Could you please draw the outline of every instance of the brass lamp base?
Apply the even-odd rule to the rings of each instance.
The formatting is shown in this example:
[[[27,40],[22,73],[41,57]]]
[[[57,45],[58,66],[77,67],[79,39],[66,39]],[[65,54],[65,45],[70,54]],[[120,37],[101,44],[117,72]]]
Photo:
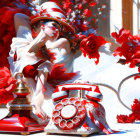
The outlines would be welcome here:
[[[0,121],[0,132],[21,133],[19,134],[25,135],[30,134],[32,132],[44,131],[44,127],[48,124],[49,119],[47,120],[43,123],[39,123],[36,115],[32,113],[32,105],[30,105],[30,103],[27,98],[27,94],[28,96],[30,94],[29,90],[26,86],[22,79],[21,79],[19,83],[18,82],[17,87],[14,92],[14,93],[16,96],[16,97],[11,103],[9,109],[10,113],[4,118],[1,120]]]

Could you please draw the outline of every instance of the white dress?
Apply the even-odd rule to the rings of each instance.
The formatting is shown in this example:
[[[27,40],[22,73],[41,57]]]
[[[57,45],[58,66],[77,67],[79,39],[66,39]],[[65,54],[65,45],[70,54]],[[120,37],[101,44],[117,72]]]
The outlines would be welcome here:
[[[20,26],[18,31],[17,33],[17,37],[13,38],[12,41],[11,48],[8,59],[10,65],[10,69],[12,73],[13,76],[15,76],[15,74],[20,72],[21,74],[25,66],[30,65],[31,65],[35,64],[41,60],[40,58],[36,57],[34,52],[29,53],[28,51],[25,51],[28,47],[31,41],[33,41],[32,34],[30,30],[31,29],[25,28],[27,27]],[[49,72],[51,68],[52,65],[50,61],[45,61],[45,62],[40,65],[39,64],[38,70],[43,70],[45,72]],[[17,59],[15,62],[14,59],[15,51],[17,55]]]
[[[32,40],[33,42],[32,34],[30,30],[31,29],[25,28],[27,27],[20,26],[17,33],[17,37],[13,38],[12,41],[11,48],[8,59],[9,61],[10,67],[11,73],[12,71],[13,76],[18,72],[22,72],[23,68],[28,65],[32,65],[35,64],[41,60],[40,58],[35,57],[35,53],[29,53],[26,51],[23,50],[26,49],[30,43]],[[55,59],[54,63],[61,63],[65,64],[66,69],[67,67],[67,72],[72,72],[73,56],[73,55],[74,54],[70,53],[65,56],[61,54],[61,50],[60,48],[56,48],[52,50],[56,55],[55,54],[56,60]],[[39,66],[38,70],[44,70],[44,72],[49,72],[52,65],[51,65],[49,61],[47,61],[45,62]],[[14,61],[14,57],[15,51],[17,54],[17,59],[18,60]],[[49,40],[46,44],[47,45],[49,44]]]

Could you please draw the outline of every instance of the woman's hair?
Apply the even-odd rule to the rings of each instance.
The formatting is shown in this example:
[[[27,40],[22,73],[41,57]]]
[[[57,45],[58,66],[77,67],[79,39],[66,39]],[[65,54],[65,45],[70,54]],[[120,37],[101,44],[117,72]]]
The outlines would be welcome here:
[[[36,30],[34,31],[36,32],[40,27],[41,29],[41,23],[40,22],[42,21],[39,21],[35,23],[32,27],[32,29]]]

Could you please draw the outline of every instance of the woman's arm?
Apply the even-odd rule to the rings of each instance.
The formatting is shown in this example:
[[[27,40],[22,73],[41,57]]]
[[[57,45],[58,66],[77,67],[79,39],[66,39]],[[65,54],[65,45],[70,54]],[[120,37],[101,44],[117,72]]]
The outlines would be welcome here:
[[[41,27],[41,29],[38,35],[34,40],[32,37],[31,41],[28,37],[27,39],[28,36],[21,35],[23,34],[21,33],[19,37],[18,32],[22,32],[22,30],[23,29],[24,30],[28,33],[25,34],[30,34],[31,37],[32,35],[30,23],[30,17],[29,17],[26,15],[21,13],[17,13],[17,15],[16,13],[14,19],[15,25],[15,29],[18,37],[24,38],[28,40],[29,42],[30,43],[25,46],[25,47],[20,49],[20,52],[23,54],[25,54],[25,52],[34,52],[36,53],[40,48],[44,46],[47,41],[50,40],[51,37],[47,34],[45,32]],[[70,52],[70,44],[68,40],[64,38],[61,38],[56,41],[51,43],[51,46],[47,46],[47,47],[52,49],[57,48],[61,48],[62,53],[63,51],[64,56],[65,54]],[[21,26],[22,28],[21,30]]]
[[[47,35],[42,31],[44,30],[41,30],[37,37],[34,39],[32,38],[32,34],[30,22],[30,17],[29,17],[26,15],[21,13],[17,13],[16,15],[15,13],[14,19],[15,29],[17,36],[17,37],[22,38],[23,38],[29,41],[29,42],[25,47],[20,49],[20,53],[21,51],[26,52],[31,52],[39,50],[37,49],[45,45],[46,41],[48,40]]]
[[[36,38],[32,40],[28,46],[24,49],[24,51],[29,52],[35,52],[35,53],[42,47],[43,47],[48,40],[48,37],[44,32],[42,28],[41,30]]]
[[[14,20],[15,28],[17,36],[18,37],[26,39],[29,41],[29,44],[25,46],[22,50],[22,51],[27,52],[34,52],[38,51],[39,48],[45,45],[46,41],[51,38],[49,36],[49,35],[45,33],[43,29],[41,28],[40,27],[40,31],[35,39],[32,38],[32,34],[30,22],[30,17],[29,17],[26,15],[21,13],[17,13],[16,15],[15,13]]]

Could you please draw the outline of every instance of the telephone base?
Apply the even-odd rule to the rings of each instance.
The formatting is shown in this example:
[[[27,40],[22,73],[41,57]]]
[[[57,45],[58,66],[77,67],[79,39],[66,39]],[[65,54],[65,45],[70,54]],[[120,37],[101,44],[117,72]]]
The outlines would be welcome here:
[[[52,134],[57,134],[72,135],[79,135],[83,137],[87,137],[87,136],[95,133],[96,134],[100,132],[100,131],[94,124],[90,125],[88,129],[84,127],[82,126],[84,125],[82,125],[76,129],[70,130],[64,130],[60,129],[54,124],[52,120],[50,120],[49,124],[45,127],[44,131],[45,131],[47,135]],[[85,121],[85,122],[89,122],[89,124],[91,124],[90,122],[91,120],[87,117]]]
[[[3,133],[18,133],[22,135],[29,135],[30,133],[44,131],[44,127],[49,123],[47,122],[40,124],[38,122],[34,117],[31,116],[33,115],[21,114],[23,115],[16,113],[15,113],[11,115],[10,114],[6,116],[6,117],[1,120],[0,121],[0,132]]]

